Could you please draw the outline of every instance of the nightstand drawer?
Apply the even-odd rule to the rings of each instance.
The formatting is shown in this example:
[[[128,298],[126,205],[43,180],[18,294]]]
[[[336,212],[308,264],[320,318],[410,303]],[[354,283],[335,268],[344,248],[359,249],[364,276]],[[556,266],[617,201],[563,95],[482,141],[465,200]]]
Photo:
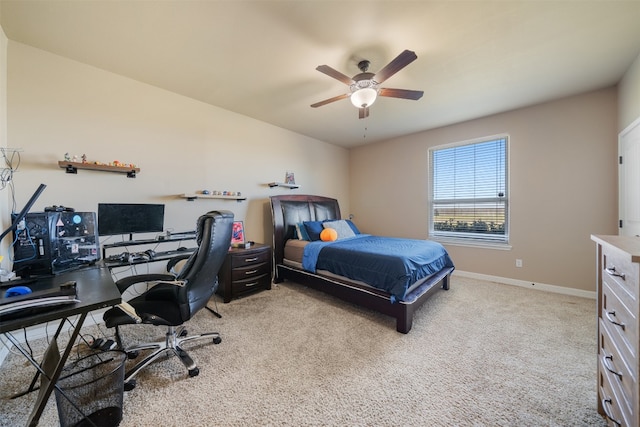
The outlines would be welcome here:
[[[251,264],[264,263],[270,261],[270,251],[266,251],[252,251],[248,253],[239,253],[233,254],[232,259],[232,268],[244,267]]]
[[[613,341],[627,360],[635,360],[638,350],[637,319],[619,298],[607,281],[603,281],[601,303],[602,321],[610,332]],[[631,373],[635,376],[635,371]]]
[[[269,263],[264,262],[260,264],[254,264],[237,268],[232,269],[232,281],[236,281],[245,280],[255,277],[270,273],[271,269]]]
[[[237,281],[232,282],[232,291],[234,295],[239,295],[245,292],[252,291],[259,289],[267,289],[270,285],[271,278],[270,274],[265,274],[260,276],[254,277],[248,279]]]

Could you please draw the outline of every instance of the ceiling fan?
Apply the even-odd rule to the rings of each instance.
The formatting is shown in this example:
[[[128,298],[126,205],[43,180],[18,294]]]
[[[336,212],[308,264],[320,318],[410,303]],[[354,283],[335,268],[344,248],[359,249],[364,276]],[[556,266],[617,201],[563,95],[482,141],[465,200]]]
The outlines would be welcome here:
[[[370,61],[364,59],[358,63],[358,68],[362,71],[351,78],[327,65],[320,65],[315,69],[348,85],[350,89],[349,93],[340,95],[312,104],[311,107],[316,108],[327,104],[333,102],[350,97],[352,104],[359,109],[359,118],[362,119],[369,116],[369,108],[375,101],[378,96],[417,100],[423,96],[423,91],[383,88],[378,86],[417,58],[415,52],[409,50],[405,50],[383,68],[375,74],[368,72]]]

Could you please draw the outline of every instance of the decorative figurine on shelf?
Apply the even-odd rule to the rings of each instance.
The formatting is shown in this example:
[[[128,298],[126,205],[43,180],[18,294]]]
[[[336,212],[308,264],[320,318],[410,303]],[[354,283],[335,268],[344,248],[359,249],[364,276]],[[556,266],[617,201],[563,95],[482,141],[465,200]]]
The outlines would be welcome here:
[[[85,154],[84,153],[81,157],[82,161],[83,164],[87,163],[87,158]]]
[[[210,191],[208,190],[202,190],[202,194],[205,195],[209,195],[210,193]]]
[[[64,155],[64,160],[67,161],[71,161],[71,158],[68,152],[67,151]]]
[[[76,155],[74,155],[72,159],[73,162],[78,162],[78,156]]]

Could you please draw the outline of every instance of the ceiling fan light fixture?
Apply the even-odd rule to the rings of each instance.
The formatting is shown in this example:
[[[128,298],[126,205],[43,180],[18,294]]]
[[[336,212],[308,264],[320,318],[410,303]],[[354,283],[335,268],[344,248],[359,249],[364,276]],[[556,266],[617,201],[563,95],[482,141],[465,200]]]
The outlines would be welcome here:
[[[361,108],[370,107],[375,101],[377,97],[377,90],[369,87],[367,88],[362,88],[357,90],[352,93],[350,98],[353,105],[357,108]]]

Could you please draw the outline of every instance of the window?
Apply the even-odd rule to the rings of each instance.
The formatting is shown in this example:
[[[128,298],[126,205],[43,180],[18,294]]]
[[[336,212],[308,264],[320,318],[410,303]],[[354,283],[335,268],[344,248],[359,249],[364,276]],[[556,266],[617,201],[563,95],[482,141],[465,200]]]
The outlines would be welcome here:
[[[508,243],[508,206],[507,163],[508,136],[504,135],[433,148],[429,149],[430,184],[429,235],[437,239],[462,241],[472,243]]]

